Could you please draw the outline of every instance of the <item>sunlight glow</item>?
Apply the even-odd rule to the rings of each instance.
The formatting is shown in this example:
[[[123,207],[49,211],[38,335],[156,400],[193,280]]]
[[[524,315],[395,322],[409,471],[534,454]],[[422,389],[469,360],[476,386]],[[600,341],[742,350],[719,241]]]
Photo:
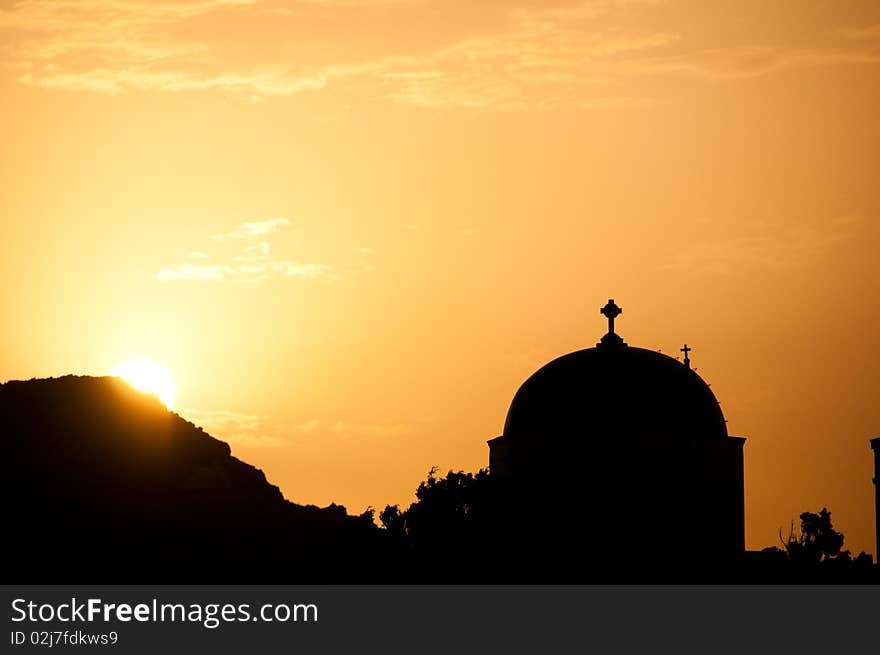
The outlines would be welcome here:
[[[112,374],[123,379],[137,389],[144,392],[156,395],[159,399],[168,409],[172,408],[175,398],[175,386],[168,372],[164,367],[149,359],[133,359],[120,364],[114,369]]]

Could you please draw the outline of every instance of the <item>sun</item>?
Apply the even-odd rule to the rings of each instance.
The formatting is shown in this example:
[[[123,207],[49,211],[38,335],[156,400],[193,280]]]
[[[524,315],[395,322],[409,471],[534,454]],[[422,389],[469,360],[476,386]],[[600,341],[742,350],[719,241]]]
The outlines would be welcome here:
[[[133,359],[120,364],[114,369],[112,374],[123,379],[135,388],[144,392],[156,395],[159,399],[168,409],[172,408],[175,398],[175,386],[168,372],[164,367],[149,359]]]

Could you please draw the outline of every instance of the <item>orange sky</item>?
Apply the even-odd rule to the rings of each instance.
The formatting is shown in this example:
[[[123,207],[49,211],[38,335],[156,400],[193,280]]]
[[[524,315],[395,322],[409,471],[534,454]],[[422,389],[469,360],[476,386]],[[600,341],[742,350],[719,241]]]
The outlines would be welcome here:
[[[880,303],[876,254],[880,238],[880,4],[873,2],[768,2],[391,0],[106,0],[0,1],[0,308],[0,380],[109,371],[126,358],[149,357],[166,365],[177,383],[177,410],[232,444],[234,454],[260,467],[294,502],[343,503],[352,511],[408,501],[430,467],[474,470],[488,463],[487,439],[499,435],[510,399],[523,379],[552,357],[595,343],[605,329],[598,308],[611,296],[624,307],[618,329],[631,344],[675,353],[686,340],[693,362],[721,400],[732,434],[745,436],[747,545],[770,546],[800,512],[828,506],[850,549],[874,551],[870,438],[880,433]]]

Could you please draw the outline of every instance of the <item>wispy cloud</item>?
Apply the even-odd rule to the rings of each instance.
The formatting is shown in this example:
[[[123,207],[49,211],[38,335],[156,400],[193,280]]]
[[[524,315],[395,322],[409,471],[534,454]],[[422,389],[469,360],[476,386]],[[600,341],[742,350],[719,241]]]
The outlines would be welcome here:
[[[340,435],[385,439],[390,438],[400,437],[408,433],[408,428],[402,424],[353,423],[344,421],[336,421],[333,425],[333,432]]]
[[[297,426],[297,430],[303,433],[311,433],[320,427],[321,423],[318,419],[311,419]]]
[[[265,417],[255,415],[225,410],[202,410],[190,408],[182,408],[177,411],[182,417],[203,428],[213,436],[233,444],[248,447],[284,447],[292,445],[289,441],[278,436],[266,433]]]
[[[651,103],[633,84],[648,79],[666,79],[673,76],[722,81],[772,74],[793,68],[880,64],[880,26],[875,24],[832,29],[811,48],[782,43],[727,42],[709,50],[688,35],[672,11],[653,11],[659,0],[590,0],[554,3],[489,3],[471,11],[434,0],[304,0],[294,4],[273,0],[23,0],[0,11],[0,56],[22,85],[117,94],[134,91],[198,92],[213,91],[265,98],[336,88],[365,88],[392,100],[426,107],[517,108],[569,105],[593,109],[642,106]],[[450,18],[442,30],[430,29],[438,10],[448,10]],[[390,38],[402,25],[423,37],[411,40]],[[354,22],[365,27],[355,39],[346,27]],[[479,16],[479,30],[467,19],[473,13]],[[247,233],[229,238],[251,238]]]
[[[234,261],[253,262],[263,262],[268,260],[270,255],[271,247],[269,243],[265,241],[263,241],[256,244],[245,247],[243,253],[234,257]]]
[[[157,281],[172,282],[184,281],[205,282],[229,280],[252,283],[263,281],[273,277],[296,278],[329,282],[335,280],[335,267],[321,263],[306,263],[288,259],[273,259],[272,247],[267,238],[273,233],[292,224],[287,218],[279,217],[261,221],[243,222],[232,230],[214,235],[211,239],[217,242],[249,242],[258,238],[262,240],[244,245],[236,253],[228,255],[217,263],[200,263],[186,262],[160,269],[156,275]],[[210,260],[208,253],[201,251],[190,252],[190,259]]]
[[[279,217],[258,221],[241,223],[238,227],[228,232],[214,235],[211,238],[218,241],[241,239],[251,239],[267,235],[291,224],[287,218]]]
[[[327,78],[302,66],[278,66],[274,56],[255,61],[245,66],[230,64],[234,59],[222,35],[199,35],[198,30],[189,31],[200,22],[242,16],[273,4],[264,0],[197,0],[190,2],[178,0],[24,0],[0,11],[0,38],[4,43],[6,66],[18,71],[18,82],[34,86],[115,94],[131,91],[185,91],[218,90],[263,96],[288,95],[326,86]]]
[[[851,218],[835,220],[824,226],[796,226],[780,227],[758,222],[745,227],[745,233],[727,238],[696,242],[676,253],[662,268],[666,270],[679,270],[687,273],[725,275],[756,270],[773,271],[797,270],[815,264],[816,260],[831,248],[851,238],[858,221]]]
[[[789,48],[765,45],[741,45],[654,57],[640,58],[619,65],[614,72],[623,76],[652,76],[678,74],[722,81],[751,78],[798,68],[812,68],[843,64],[880,64],[880,52],[870,48]]]
[[[401,101],[427,106],[446,106],[516,108],[534,105],[537,97],[545,106],[608,95],[607,88],[618,83],[611,61],[622,56],[671,44],[679,38],[674,34],[662,32],[633,34],[584,30],[582,25],[567,25],[553,12],[532,11],[520,14],[512,30],[461,41],[409,63],[410,76],[403,61],[394,70],[383,72],[382,79],[392,86],[389,96]]]
[[[323,264],[306,264],[289,261],[282,261],[270,264],[269,266],[272,271],[281,275],[289,277],[298,277],[319,280],[329,281],[333,279],[334,267]]]
[[[291,278],[297,278],[329,282],[335,280],[335,270],[333,266],[322,264],[306,264],[288,260],[283,261],[249,264],[201,266],[187,263],[161,269],[156,275],[156,279],[163,282],[182,281],[196,281],[200,282],[211,281],[234,280],[246,282],[258,282],[276,276]]]
[[[226,73],[206,76],[183,71],[122,70],[108,67],[79,72],[61,72],[46,68],[40,73],[29,70],[20,74],[17,80],[24,84],[37,87],[116,94],[132,91],[189,91],[212,90],[252,94],[256,97],[290,95],[306,90],[321,89],[327,85],[327,77],[311,75],[296,76],[282,70],[261,69],[246,73]]]
[[[303,3],[328,7],[355,8],[367,8],[398,5],[418,5],[427,4],[429,0],[302,0]]]
[[[305,435],[330,435],[336,437],[348,437],[372,439],[390,439],[404,436],[412,431],[408,426],[398,423],[380,423],[339,420],[323,421],[315,418],[304,422],[296,426],[296,431]]]
[[[586,98],[575,101],[576,106],[585,109],[600,109],[615,108],[619,109],[630,108],[639,108],[659,104],[656,99],[648,97],[613,95]]]
[[[387,440],[406,436],[411,430],[405,425],[397,423],[383,423],[342,420],[322,420],[314,418],[292,426],[288,429],[289,435],[283,437],[265,416],[226,410],[204,410],[192,408],[182,408],[177,411],[179,415],[205,430],[213,436],[235,445],[250,447],[288,447],[296,444],[298,439],[350,439]]]
[[[163,268],[157,273],[156,278],[161,281],[195,280],[200,281],[221,280],[224,276],[223,267],[216,265],[201,265],[189,263],[184,263],[171,268]]]
[[[875,40],[880,41],[880,23],[871,25],[859,27],[846,28],[838,30],[838,33],[845,38],[860,40]]]

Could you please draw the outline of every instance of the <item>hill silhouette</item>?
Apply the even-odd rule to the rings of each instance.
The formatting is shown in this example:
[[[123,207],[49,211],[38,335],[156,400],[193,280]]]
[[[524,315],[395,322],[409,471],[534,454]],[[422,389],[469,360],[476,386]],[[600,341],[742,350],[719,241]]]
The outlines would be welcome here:
[[[262,471],[231,456],[229,445],[170,411],[154,397],[140,392],[115,377],[67,377],[0,383],[0,446],[5,464],[2,481],[6,519],[6,578],[10,583],[211,582],[325,582],[362,580],[372,568],[381,534],[369,515],[349,516],[344,507],[334,505],[324,508],[298,505],[285,500],[279,488],[269,483]]]

